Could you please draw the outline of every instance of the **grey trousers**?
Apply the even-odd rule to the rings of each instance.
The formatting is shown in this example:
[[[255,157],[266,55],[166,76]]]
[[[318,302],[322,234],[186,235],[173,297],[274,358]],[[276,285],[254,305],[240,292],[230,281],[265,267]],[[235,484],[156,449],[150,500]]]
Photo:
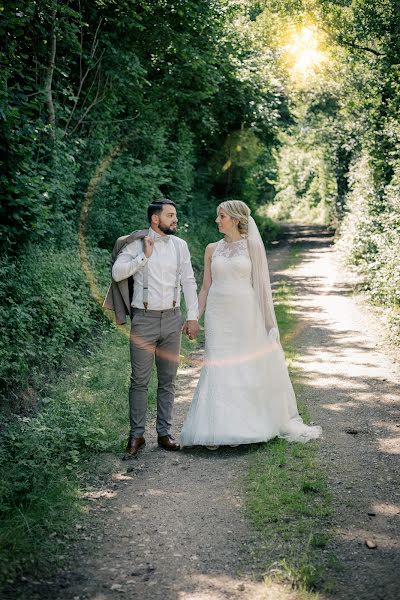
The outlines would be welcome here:
[[[133,309],[130,338],[130,348],[132,372],[129,393],[131,437],[141,437],[145,429],[148,389],[154,358],[156,363],[158,384],[157,393],[157,415],[156,430],[161,437],[170,433],[175,392],[175,381],[179,360],[182,320],[179,308],[162,311],[145,311],[141,309]]]

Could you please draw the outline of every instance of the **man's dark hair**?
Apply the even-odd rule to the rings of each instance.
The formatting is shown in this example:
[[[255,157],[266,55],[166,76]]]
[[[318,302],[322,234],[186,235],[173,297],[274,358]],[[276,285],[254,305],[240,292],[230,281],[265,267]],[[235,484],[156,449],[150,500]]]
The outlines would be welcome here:
[[[171,205],[175,207],[176,209],[176,204],[171,200],[167,198],[163,198],[161,199],[153,201],[148,207],[147,212],[147,214],[149,223],[151,224],[152,218],[154,214],[160,215],[165,205]]]

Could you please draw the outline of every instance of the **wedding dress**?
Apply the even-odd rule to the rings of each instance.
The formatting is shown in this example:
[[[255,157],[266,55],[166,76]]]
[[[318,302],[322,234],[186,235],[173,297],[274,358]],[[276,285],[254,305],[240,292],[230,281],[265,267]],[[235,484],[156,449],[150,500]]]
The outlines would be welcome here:
[[[277,333],[277,329],[267,332],[252,284],[252,265],[249,254],[247,240],[243,238],[235,242],[219,241],[213,253],[211,266],[212,282],[208,293],[205,315],[205,350],[204,363],[191,405],[181,433],[181,446],[206,445],[232,445],[264,442],[277,436],[292,441],[304,442],[321,436],[321,427],[305,425],[298,413],[296,400]]]

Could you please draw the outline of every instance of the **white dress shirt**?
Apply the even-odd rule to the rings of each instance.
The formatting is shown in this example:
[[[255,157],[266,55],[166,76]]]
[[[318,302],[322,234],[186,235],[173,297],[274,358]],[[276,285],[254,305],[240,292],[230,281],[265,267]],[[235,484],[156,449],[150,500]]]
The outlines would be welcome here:
[[[146,258],[143,249],[143,240],[139,239],[127,245],[119,254],[112,268],[112,277],[117,282],[132,276],[134,280],[134,291],[132,301],[132,307],[143,309],[143,268],[147,263],[148,269],[148,310],[166,310],[173,307],[174,293],[176,281],[177,261],[177,254],[171,236],[160,236],[150,227],[148,236],[154,241],[153,251],[150,257]],[[181,264],[181,285],[183,289],[187,310],[187,320],[198,320],[198,311],[197,288],[192,268],[189,249],[185,241],[177,237],[174,239],[180,244]],[[180,306],[180,289],[179,291],[176,306]]]

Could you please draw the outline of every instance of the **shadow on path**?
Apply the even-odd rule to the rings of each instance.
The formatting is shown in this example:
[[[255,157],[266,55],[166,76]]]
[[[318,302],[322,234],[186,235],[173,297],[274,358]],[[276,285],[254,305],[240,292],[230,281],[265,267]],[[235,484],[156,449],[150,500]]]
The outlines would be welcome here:
[[[391,600],[400,596],[400,511],[398,483],[400,443],[400,392],[398,367],[378,349],[379,329],[352,296],[354,291],[335,255],[330,235],[315,228],[295,227],[287,233],[288,242],[301,245],[301,259],[297,267],[285,273],[278,273],[295,291],[292,309],[300,324],[299,332],[294,342],[298,355],[296,362],[300,378],[299,399],[306,399],[311,411],[313,420],[323,426],[324,436],[320,448],[321,459],[327,466],[334,507],[333,525],[335,534],[328,552],[333,549],[342,562],[343,571],[334,575],[337,598],[360,600]],[[376,548],[368,549],[366,541],[373,542]]]

